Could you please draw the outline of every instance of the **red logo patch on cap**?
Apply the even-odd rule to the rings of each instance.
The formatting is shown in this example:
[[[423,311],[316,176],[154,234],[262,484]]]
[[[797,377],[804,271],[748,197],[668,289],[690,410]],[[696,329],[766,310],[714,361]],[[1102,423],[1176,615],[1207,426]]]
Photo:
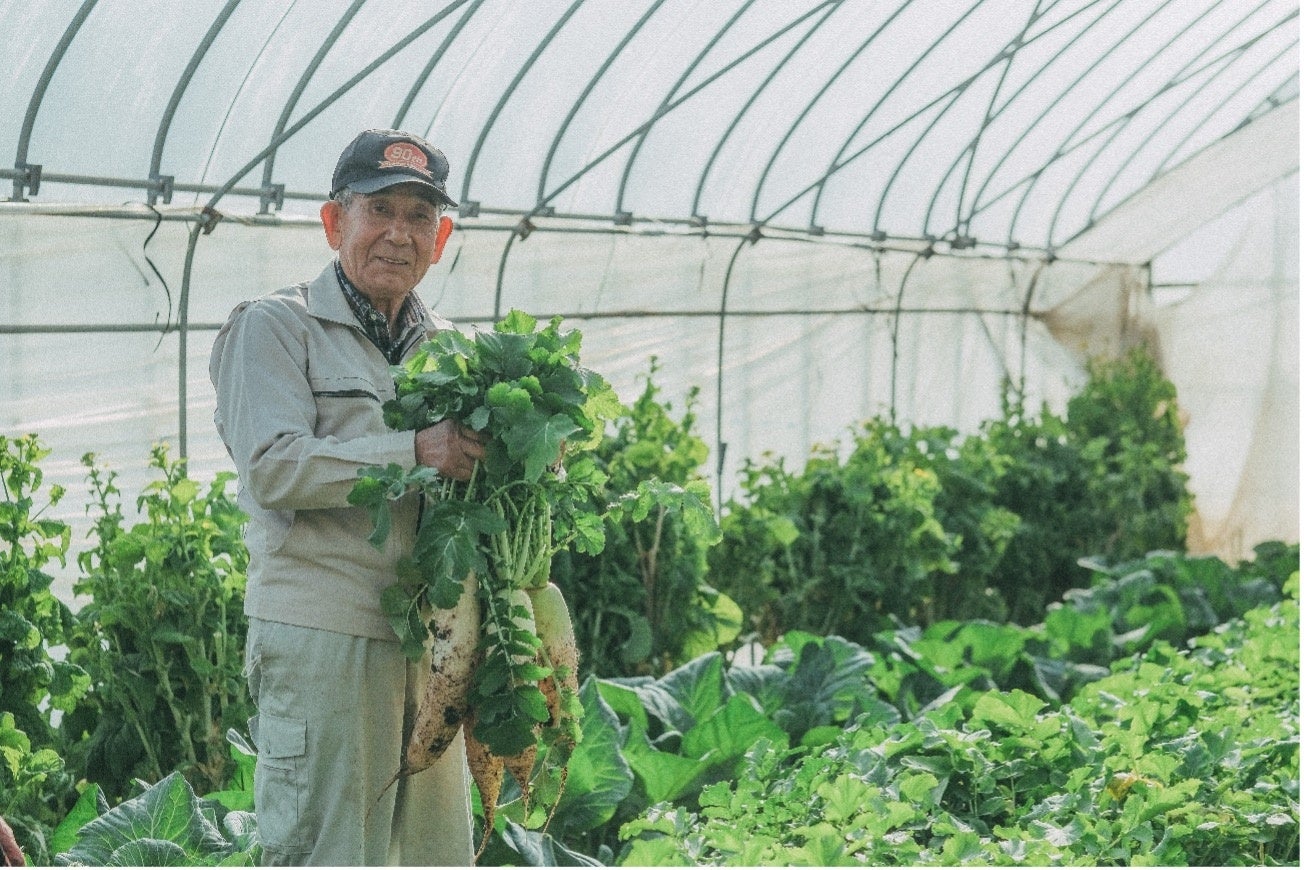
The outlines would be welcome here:
[[[407,142],[396,142],[389,145],[383,152],[384,159],[377,165],[379,169],[399,168],[414,171],[428,178],[433,178],[432,173],[428,168],[428,159],[423,150],[415,145]]]

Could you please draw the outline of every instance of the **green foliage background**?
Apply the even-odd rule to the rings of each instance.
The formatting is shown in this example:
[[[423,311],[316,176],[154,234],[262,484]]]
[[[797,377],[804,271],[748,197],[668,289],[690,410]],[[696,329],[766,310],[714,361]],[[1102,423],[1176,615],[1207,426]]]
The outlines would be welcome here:
[[[0,762],[0,811],[30,855],[39,860],[48,856],[47,833],[72,804],[74,776],[67,771],[58,749],[52,714],[72,709],[89,686],[89,678],[79,667],[53,657],[50,649],[66,641],[74,629],[74,618],[69,608],[49,591],[53,578],[45,569],[54,562],[65,564],[71,533],[67,524],[41,515],[59,503],[65,491],[58,487],[46,487],[39,463],[49,454],[34,435],[11,438],[0,435],[0,537],[5,549],[0,555]]]
[[[619,863],[636,866],[1162,865],[1169,866],[1298,865],[1299,855],[1299,576],[1296,570],[1284,585],[1285,600],[1254,609],[1180,648],[1162,640],[1116,661],[1109,674],[1089,684],[1068,704],[1056,705],[1018,688],[949,690],[906,721],[869,709],[844,726],[790,749],[783,740],[759,739],[740,759],[731,777],[707,784],[690,800],[664,801],[622,827]]]
[[[722,542],[653,499],[607,519],[601,556],[558,554],[551,571],[570,601],[583,655],[583,739],[570,760],[570,780],[546,832],[509,786],[487,860],[502,864],[1013,863],[1297,863],[1298,858],[1298,580],[1299,546],[1265,542],[1239,566],[1180,552],[1191,505],[1180,466],[1184,450],[1173,389],[1142,353],[1092,366],[1088,383],[1062,416],[1025,412],[1010,395],[1003,416],[973,434],[869,420],[854,429],[851,448],[818,447],[800,473],[763,458],[744,469],[743,496],[725,506]],[[151,456],[161,478],[138,496],[144,521],[126,529],[113,476],[86,459],[97,498],[96,544],[77,559],[91,604],[75,615],[49,595],[48,564],[67,558],[67,528],[41,516],[63,493],[42,490],[38,441],[6,439],[0,533],[9,545],[0,586],[0,807],[33,862],[248,864],[258,860],[250,756],[238,750],[246,709],[241,674],[244,553],[225,475],[205,490],[159,447]],[[654,386],[655,360],[644,388],[591,454],[614,494],[649,478],[705,493],[706,445],[695,435],[694,392],[678,413]],[[736,646],[757,639],[763,661],[729,661]]]
[[[171,460],[162,444],[152,450],[151,465],[160,475],[136,499],[143,520],[125,528],[114,473],[95,467],[93,455],[84,457],[99,509],[94,528],[95,545],[78,556],[83,575],[73,590],[89,598],[69,639],[70,659],[92,677],[92,692],[63,722],[64,737],[88,777],[116,801],[129,795],[134,778],[154,782],[177,770],[204,792],[220,788],[230,774],[225,733],[232,728],[243,729],[253,710],[242,675],[245,623],[242,610],[247,553],[240,536],[244,517],[226,491],[234,475],[220,473],[205,491],[187,475],[185,460]]]
[[[565,551],[553,558],[552,577],[573,605],[573,619],[584,675],[621,676],[661,674],[701,653],[731,644],[741,628],[741,611],[733,601],[708,585],[707,553],[716,540],[665,507],[656,507],[642,521],[612,516],[605,524],[606,545],[598,555]],[[591,453],[608,482],[602,494],[629,492],[649,477],[668,484],[705,490],[707,483],[702,471],[708,456],[707,444],[694,433],[696,389],[685,396],[683,416],[675,419],[673,402],[661,400],[654,380],[658,366],[654,357],[642,392],[615,422]]]
[[[817,446],[799,473],[773,457],[745,464],[740,496],[726,504],[721,519],[724,541],[709,553],[711,583],[744,606],[749,626],[764,643],[772,643],[784,630],[797,629],[861,641],[894,624],[926,625],[941,619],[982,618],[1028,623],[1039,618],[1046,604],[1090,579],[1077,561],[1086,555],[1118,560],[1183,546],[1192,503],[1181,466],[1186,454],[1173,388],[1142,348],[1119,361],[1092,363],[1087,384],[1070,401],[1063,419],[1043,407],[1037,415],[1027,413],[1007,394],[1003,416],[968,437],[946,427],[901,426],[877,417],[856,428],[844,459],[840,445]]]

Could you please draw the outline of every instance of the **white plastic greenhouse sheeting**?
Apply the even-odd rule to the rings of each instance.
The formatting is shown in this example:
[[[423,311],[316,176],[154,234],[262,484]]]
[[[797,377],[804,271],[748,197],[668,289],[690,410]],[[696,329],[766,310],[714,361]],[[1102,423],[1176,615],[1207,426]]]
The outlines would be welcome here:
[[[895,402],[899,419],[972,427],[999,411],[999,379],[1027,371],[1030,393],[1059,406],[1078,379],[1082,348],[1065,349],[1036,318],[1027,324],[1027,352],[1020,317],[940,312],[962,309],[1019,310],[1032,286],[1031,308],[1049,313],[1092,280],[1114,288],[1106,317],[1096,350],[1114,349],[1122,338],[1118,314],[1133,307],[1145,282],[1141,270],[1062,263],[1052,268],[995,259],[919,258],[801,240],[768,239],[754,246],[737,239],[556,232],[543,228],[511,249],[499,312],[515,307],[540,315],[562,311],[585,335],[584,362],[612,379],[627,400],[635,395],[654,355],[664,396],[681,409],[689,386],[700,386],[699,434],[716,443],[716,370],[722,290],[728,272],[728,310],[724,332],[723,433],[729,467],[768,450],[800,461],[810,443],[838,439],[858,419],[888,410],[892,392],[894,307],[931,314],[903,314],[898,336]],[[91,448],[133,479],[151,440],[178,438],[176,334],[107,331],[4,336],[1,353],[6,392],[4,428],[39,431],[59,452],[50,468],[60,482],[72,483],[81,450]],[[141,221],[29,215],[0,220],[6,293],[0,303],[3,322],[67,326],[90,322],[108,326],[176,322],[185,225],[165,221],[145,247],[152,225]],[[318,228],[307,226],[253,227],[226,222],[198,244],[189,306],[187,438],[193,471],[204,475],[226,465],[211,427],[212,391],[205,364],[214,329],[238,301],[317,273],[330,257]],[[493,320],[496,275],[508,231],[477,227],[463,231],[420,289],[431,307],[468,327]],[[152,274],[155,267],[167,279],[168,289]]]
[[[1223,221],[1213,230],[1223,238],[1194,238],[1193,243],[1223,244],[1228,249],[1219,266],[1180,303],[1158,310],[1155,318],[1163,366],[1173,380],[1188,424],[1185,433],[1199,512],[1189,538],[1191,549],[1238,556],[1265,539],[1299,540],[1300,429],[1299,354],[1299,180],[1297,174],[1249,201],[1236,221]]]
[[[516,306],[539,315],[561,313],[586,335],[584,359],[632,399],[655,354],[662,396],[681,410],[689,388],[701,387],[698,420],[728,496],[742,461],[771,451],[798,465],[812,443],[841,439],[858,420],[893,409],[900,421],[972,429],[998,412],[1001,379],[1026,377],[1028,397],[1058,410],[1082,379],[1084,358],[1153,338],[1188,419],[1189,470],[1199,512],[1191,546],[1234,558],[1265,537],[1298,538],[1298,2],[935,0],[899,3],[732,0],[542,4],[502,0],[429,4],[352,0],[0,2],[0,57],[15,58],[11,87],[0,91],[0,173],[28,203],[0,202],[0,432],[37,432],[53,452],[44,468],[69,493],[55,514],[74,523],[78,551],[89,523],[81,455],[91,449],[117,473],[128,509],[147,479],[150,443],[185,439],[192,475],[204,479],[231,467],[213,433],[206,357],[216,328],[236,302],[316,275],[331,256],[312,215],[336,154],[357,127],[399,124],[431,135],[453,162],[452,189],[467,207],[451,248],[420,289],[427,302],[468,329]],[[224,219],[197,240],[192,281],[183,281],[189,223],[212,194]],[[287,197],[259,224],[263,187]],[[147,197],[168,215],[156,228]],[[536,231],[515,235],[525,214]]]

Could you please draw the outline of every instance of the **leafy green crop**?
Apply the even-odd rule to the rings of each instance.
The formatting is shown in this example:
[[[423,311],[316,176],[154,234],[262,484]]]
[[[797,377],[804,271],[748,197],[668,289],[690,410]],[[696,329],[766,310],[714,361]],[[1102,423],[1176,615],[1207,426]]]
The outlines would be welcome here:
[[[126,527],[113,474],[96,466],[93,454],[83,457],[100,513],[95,522],[96,545],[78,556],[83,575],[74,588],[90,599],[77,615],[77,628],[69,643],[71,660],[83,666],[93,679],[92,691],[61,727],[84,761],[87,778],[103,787],[111,800],[123,798],[135,777],[154,782],[177,769],[201,790],[212,790],[225,780],[230,763],[225,736],[230,727],[243,727],[253,710],[242,674],[245,626],[242,609],[247,553],[240,535],[245,517],[227,490],[233,474],[218,474],[206,490],[187,475],[185,460],[170,460],[165,445],[151,450],[151,464],[162,476],[146,485],[136,500],[142,520]]]
[[[838,638],[789,631],[757,664],[726,664],[718,654],[707,654],[658,679],[644,677],[591,680],[583,686],[586,737],[573,758],[586,770],[584,785],[619,803],[604,814],[559,807],[550,831],[569,847],[611,861],[623,850],[615,832],[624,825],[656,824],[627,845],[623,863],[658,862],[640,851],[670,849],[666,863],[707,862],[707,853],[680,850],[697,843],[716,796],[730,791],[730,806],[762,816],[774,809],[774,827],[824,812],[836,830],[860,800],[885,842],[866,854],[868,863],[908,863],[926,850],[907,846],[882,820],[907,817],[927,826],[940,808],[976,830],[971,818],[1018,812],[1018,797],[1068,774],[1047,772],[1052,767],[1067,770],[1088,763],[1084,748],[1098,745],[1108,727],[1076,705],[1089,703],[1089,687],[1142,661],[1161,661],[1174,655],[1174,647],[1158,635],[1130,630],[1114,633],[1114,622],[1137,618],[1117,586],[1137,568],[1129,562],[1097,577],[1098,601],[1084,612],[1065,604],[1047,611],[1064,617],[1033,627],[982,621],[951,621],[879,632],[866,647]],[[1261,558],[1232,567],[1208,558],[1157,552],[1143,560],[1157,584],[1180,590],[1198,577],[1227,589],[1220,631],[1196,628],[1201,607],[1192,606],[1189,634],[1197,651],[1241,635],[1259,619],[1252,607],[1280,602],[1298,567],[1298,546],[1271,542],[1256,548]],[[906,766],[900,789],[871,798],[851,778],[834,785],[840,810],[819,809],[814,798],[802,791],[802,776],[821,777],[829,756],[856,755],[862,772],[866,748],[886,742],[894,756],[882,763]],[[813,852],[764,853],[765,833],[755,837],[751,818],[730,841],[741,850],[736,863],[836,863],[838,836],[824,827],[827,843]],[[1285,697],[1298,679],[1289,659],[1280,655],[1253,678]],[[1051,862],[1051,853],[1031,842],[1008,847],[1028,863]],[[782,794],[794,787],[818,809],[787,806]],[[771,760],[753,767],[753,744],[772,746]],[[1252,751],[1234,735],[1227,736],[1226,754]],[[1218,668],[1220,661],[1196,651],[1193,667]],[[949,845],[948,858],[966,854],[967,835]],[[734,818],[726,813],[712,836],[726,837]],[[1003,740],[1005,726],[1027,731],[1016,741]],[[672,847],[651,832],[655,830],[683,837]],[[1034,824],[1021,839],[1065,821]],[[1271,651],[1283,637],[1251,641]],[[870,735],[850,745],[847,731]],[[1097,777],[1093,767],[1072,777]]]
[[[43,487],[45,477],[38,463],[49,453],[34,435],[11,438],[0,435],[0,704],[0,815],[8,821],[28,858],[36,863],[47,859],[46,834],[74,798],[72,771],[66,770],[51,717],[52,711],[69,711],[85,693],[91,680],[80,667],[51,655],[51,650],[66,642],[75,624],[70,609],[51,592],[52,576],[45,570],[52,562],[65,563],[71,535],[68,524],[42,514],[59,503],[65,491],[59,486]]]
[[[786,749],[781,741],[757,740],[735,777],[706,786],[695,801],[664,801],[621,829],[626,845],[618,863],[637,866],[730,865],[754,866],[841,865],[1296,865],[1299,859],[1299,572],[1286,585],[1287,599],[1236,618],[1181,651],[1160,640],[1145,653],[1120,660],[1111,675],[1086,687],[1070,705],[1055,706],[1018,689],[974,693],[962,703],[944,695],[909,721],[894,722],[869,712],[821,749]]]
[[[109,810],[100,788],[93,786],[84,791],[82,798],[56,834],[62,846],[55,863],[60,866],[257,866],[261,852],[255,818],[251,812],[230,810],[217,801],[198,797],[180,773],[172,773],[136,796]]]
[[[34,745],[25,732],[15,726],[15,717],[10,711],[0,712],[0,816],[10,825],[19,846],[29,863],[36,865],[47,863],[52,851],[49,835],[63,814],[76,798],[75,778],[56,749],[48,745]]]
[[[712,583],[744,607],[749,625],[767,645],[788,630],[838,634],[859,642],[896,623],[921,627],[938,620],[986,619],[1030,624],[1068,589],[1085,586],[1092,575],[1078,563],[1086,555],[1109,561],[1140,558],[1151,550],[1183,547],[1191,500],[1180,465],[1185,454],[1174,389],[1142,349],[1119,361],[1091,363],[1088,380],[1061,418],[1045,408],[1032,415],[1007,391],[1001,416],[968,437],[946,427],[904,426],[878,417],[854,428],[849,451],[836,444],[815,446],[799,471],[768,455],[743,467],[740,496],[724,507],[722,544],[709,553]]]
[[[1143,346],[1135,348],[1121,359],[1091,361],[1085,385],[1069,400],[1065,415],[1057,416],[1044,406],[1034,415],[1009,395],[1004,397],[1002,417],[984,424],[982,434],[998,454],[1008,457],[1008,467],[993,481],[995,503],[1017,514],[1021,521],[992,574],[992,584],[1006,598],[1010,618],[1023,624],[1037,619],[1045,605],[1071,588],[1085,586],[1090,576],[1078,563],[1085,555],[1116,561],[1136,559],[1153,550],[1176,550],[1184,547],[1192,500],[1182,466],[1186,454],[1175,389]]]
[[[349,502],[369,509],[375,526],[373,541],[382,541],[389,532],[389,502],[416,490],[426,497],[413,552],[399,564],[399,583],[385,592],[381,602],[409,656],[418,658],[427,632],[425,612],[455,605],[465,576],[474,571],[480,586],[483,662],[475,671],[469,700],[477,712],[476,734],[496,755],[513,756],[535,741],[534,727],[548,717],[537,683],[550,672],[535,662],[539,638],[522,629],[496,593],[547,584],[553,555],[568,547],[594,554],[605,546],[604,518],[619,510],[639,521],[662,506],[702,529],[714,526],[704,489],[646,481],[599,513],[591,509],[607,478],[583,452],[601,439],[604,422],[621,412],[621,405],[607,381],[579,365],[580,332],[560,330],[560,317],[539,329],[537,320],[515,309],[493,328],[468,337],[452,329],[439,333],[405,364],[394,369],[397,396],[384,407],[386,423],[394,429],[418,429],[449,418],[486,435],[486,457],[466,484],[440,478],[431,468],[363,469]]]
[[[839,635],[857,641],[893,624],[894,617],[911,624],[921,619],[935,586],[957,571],[958,537],[941,526],[934,507],[940,486],[936,473],[901,462],[885,441],[871,435],[859,440],[844,464],[833,447],[815,447],[801,474],[789,472],[782,460],[766,465],[747,463],[743,473],[748,503],[731,502],[722,519],[723,542],[709,554],[712,580],[747,611],[763,643],[771,643],[788,629]]]
[[[698,527],[665,506],[658,506],[644,519],[636,522],[622,514],[608,517],[605,524],[606,547],[598,554],[563,551],[553,560],[553,579],[573,604],[574,626],[584,672],[606,677],[663,673],[702,654],[732,643],[742,628],[739,606],[707,583],[707,552],[718,539],[718,529]],[[707,444],[695,434],[697,390],[689,390],[683,415],[676,420],[671,403],[661,401],[654,380],[658,370],[654,357],[642,392],[608,428],[608,432],[590,454],[607,479],[602,493],[624,493],[651,479],[680,486],[707,487],[701,471],[707,456]],[[595,513],[603,512],[602,501],[591,505]]]
[[[75,623],[70,609],[49,591],[53,578],[43,569],[52,562],[65,563],[72,533],[66,523],[41,515],[59,503],[65,491],[57,485],[41,493],[44,476],[38,464],[49,453],[33,435],[10,439],[0,434],[0,539],[5,549],[0,555],[0,708],[14,715],[15,725],[41,744],[50,743],[52,736],[48,713],[42,709],[47,696],[55,709],[69,710],[90,683],[81,668],[52,658],[48,650],[65,642]]]

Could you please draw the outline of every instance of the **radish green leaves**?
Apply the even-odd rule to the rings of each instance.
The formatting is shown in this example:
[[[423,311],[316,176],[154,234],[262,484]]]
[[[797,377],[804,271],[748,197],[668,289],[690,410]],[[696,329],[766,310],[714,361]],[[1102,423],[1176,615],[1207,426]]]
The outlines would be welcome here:
[[[434,336],[404,365],[395,367],[396,397],[384,405],[385,424],[396,430],[420,429],[450,418],[486,436],[486,455],[466,484],[442,478],[426,467],[406,471],[396,465],[364,469],[348,500],[369,510],[374,526],[373,543],[389,535],[389,502],[417,490],[425,500],[413,550],[398,566],[399,583],[384,592],[382,604],[409,657],[420,657],[427,632],[422,614],[424,608],[453,606],[468,572],[476,572],[483,604],[503,590],[537,588],[548,583],[552,555],[570,547],[585,553],[600,553],[605,543],[603,521],[610,514],[646,512],[656,502],[715,526],[707,494],[650,480],[613,501],[604,513],[595,513],[589,505],[600,502],[608,479],[584,453],[601,439],[606,422],[622,413],[622,406],[607,380],[579,364],[580,332],[560,330],[560,317],[545,324],[516,309],[489,330],[469,336],[449,329]],[[508,755],[532,738],[537,674],[525,674],[521,656],[498,655],[490,643],[472,689],[472,703],[488,701],[481,688],[506,685],[523,694],[521,710],[483,730],[497,739],[489,745],[498,754]],[[484,637],[513,637],[514,626],[491,624],[500,609],[485,606]]]

